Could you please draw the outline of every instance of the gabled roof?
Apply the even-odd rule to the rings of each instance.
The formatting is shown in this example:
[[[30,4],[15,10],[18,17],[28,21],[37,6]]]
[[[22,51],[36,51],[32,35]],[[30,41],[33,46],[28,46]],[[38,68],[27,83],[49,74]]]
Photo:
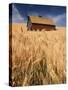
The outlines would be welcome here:
[[[54,25],[55,25],[54,21],[52,19],[40,17],[41,16],[27,16],[30,18],[31,22],[32,23],[41,24]]]

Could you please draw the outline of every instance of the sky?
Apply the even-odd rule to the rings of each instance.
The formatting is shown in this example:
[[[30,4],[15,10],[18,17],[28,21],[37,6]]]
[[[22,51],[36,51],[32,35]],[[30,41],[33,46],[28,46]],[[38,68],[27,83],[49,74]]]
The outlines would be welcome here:
[[[12,21],[12,23],[24,23],[22,22],[27,23],[28,18],[26,17],[30,15],[35,16],[41,16],[45,18],[49,18],[53,19],[53,20],[57,26],[66,26],[66,7],[64,6],[59,6],[45,5],[41,5],[27,4],[21,4],[13,3],[12,5],[11,3],[12,11],[10,8],[9,12],[10,22]]]

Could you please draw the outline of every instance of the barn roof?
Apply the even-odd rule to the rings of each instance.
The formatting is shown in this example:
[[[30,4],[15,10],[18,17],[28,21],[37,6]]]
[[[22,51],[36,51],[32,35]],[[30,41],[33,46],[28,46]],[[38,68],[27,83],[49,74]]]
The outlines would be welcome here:
[[[52,19],[40,17],[41,16],[28,16],[30,19],[32,23],[41,24],[54,25],[55,25],[54,21]]]

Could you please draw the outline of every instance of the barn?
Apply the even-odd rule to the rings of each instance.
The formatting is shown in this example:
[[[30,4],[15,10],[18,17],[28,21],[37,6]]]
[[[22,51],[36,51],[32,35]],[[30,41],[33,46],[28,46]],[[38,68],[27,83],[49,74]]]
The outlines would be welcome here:
[[[36,30],[40,30],[40,31],[44,29],[45,30],[47,31],[56,30],[56,26],[53,20],[48,18],[44,18],[41,16],[28,16],[27,26],[28,30],[33,30],[31,31]]]

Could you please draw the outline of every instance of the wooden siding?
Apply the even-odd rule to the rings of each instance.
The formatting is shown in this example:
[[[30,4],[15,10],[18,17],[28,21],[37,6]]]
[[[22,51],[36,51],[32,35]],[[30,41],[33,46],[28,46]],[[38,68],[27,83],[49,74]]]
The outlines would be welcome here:
[[[48,25],[36,24],[32,24],[31,28],[29,29],[34,30],[38,30],[42,31],[40,30],[45,29],[46,31],[55,30],[55,26],[53,25]]]

